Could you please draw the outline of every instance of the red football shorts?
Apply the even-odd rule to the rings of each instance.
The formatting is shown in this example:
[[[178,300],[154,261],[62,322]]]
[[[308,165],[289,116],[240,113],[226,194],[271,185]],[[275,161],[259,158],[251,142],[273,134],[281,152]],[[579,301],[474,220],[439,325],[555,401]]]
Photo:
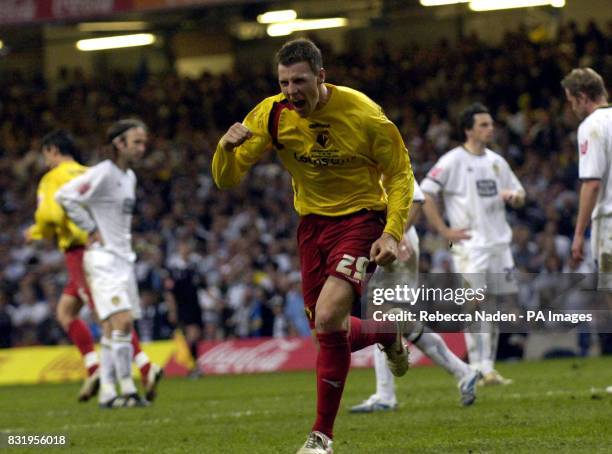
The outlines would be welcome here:
[[[362,210],[349,215],[337,217],[329,217],[317,215],[309,215],[302,217],[298,226],[297,235],[300,257],[302,282],[305,310],[311,329],[314,328],[315,306],[319,295],[326,280],[331,275],[350,283],[355,290],[356,300],[360,297],[362,290],[362,284],[366,275],[373,272],[376,267],[375,263],[370,263],[369,258],[371,246],[380,236],[385,228],[385,212]]]
[[[94,311],[93,299],[86,280],[83,265],[83,255],[85,250],[83,246],[78,246],[68,249],[65,253],[65,260],[68,276],[68,280],[63,290],[63,293],[80,299],[83,304],[87,304]]]

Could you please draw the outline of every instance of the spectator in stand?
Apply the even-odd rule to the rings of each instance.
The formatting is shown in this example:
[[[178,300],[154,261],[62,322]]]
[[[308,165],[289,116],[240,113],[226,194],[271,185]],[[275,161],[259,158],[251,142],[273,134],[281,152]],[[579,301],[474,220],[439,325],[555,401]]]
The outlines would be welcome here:
[[[262,160],[250,173],[239,191],[224,194],[215,189],[208,171],[215,143],[234,118],[243,118],[259,94],[273,91],[276,79],[267,71],[250,68],[222,75],[205,74],[192,81],[172,73],[152,74],[146,79],[119,72],[103,77],[87,77],[82,71],[64,70],[58,85],[37,75],[4,72],[0,89],[0,226],[0,277],[12,296],[26,274],[43,269],[61,286],[65,282],[62,268],[42,260],[44,245],[22,248],[20,234],[35,208],[35,189],[31,183],[42,171],[38,156],[43,133],[59,126],[76,131],[81,148],[88,151],[85,162],[98,162],[102,155],[99,132],[120,115],[137,114],[152,127],[151,152],[143,159],[143,170],[139,174],[139,200],[146,200],[146,205],[137,205],[134,220],[134,241],[137,250],[153,275],[161,272],[183,231],[195,231],[203,252],[202,272],[206,277],[212,304],[205,310],[207,338],[221,338],[232,333],[226,323],[232,312],[227,290],[234,286],[232,266],[238,264],[243,275],[256,276],[264,267],[260,257],[276,257],[281,272],[289,274],[298,271],[296,247],[291,240],[299,218],[286,208],[293,202],[288,179],[274,156]],[[541,256],[535,238],[546,226],[545,208],[550,205],[561,215],[555,221],[560,236],[572,237],[577,200],[566,195],[577,190],[576,121],[559,85],[549,83],[554,74],[561,76],[586,56],[605,80],[611,81],[612,21],[605,30],[592,23],[584,29],[573,23],[561,24],[557,36],[550,36],[548,41],[532,42],[523,29],[511,32],[496,46],[471,35],[452,45],[445,40],[429,46],[400,43],[376,43],[376,52],[354,47],[343,53],[327,51],[336,83],[362,90],[380,104],[398,126],[413,157],[415,177],[420,181],[440,156],[436,149],[437,135],[430,133],[430,112],[437,112],[442,123],[456,116],[460,107],[473,99],[485,100],[498,122],[495,150],[507,160],[530,195],[526,207],[510,217],[510,223],[528,225],[528,243],[536,245],[535,256]],[[423,240],[422,263],[445,247],[421,224],[417,226]],[[272,289],[266,289],[269,298],[285,294],[273,281]],[[290,271],[286,271],[277,250],[282,241],[281,255],[290,257]],[[224,100],[240,86],[240,93],[230,105]],[[161,257],[154,259],[143,244],[158,250]],[[184,222],[185,207],[189,207],[194,219]],[[390,84],[396,88],[389,97],[382,88]],[[226,226],[242,227],[228,236]],[[537,132],[547,128],[556,133],[543,136]],[[454,146],[456,138],[451,133],[448,148]],[[555,196],[551,200],[549,188],[555,185]],[[542,262],[531,267],[535,273],[542,267]],[[555,150],[539,148],[545,146],[559,147]],[[245,213],[252,222],[244,224]]]
[[[12,318],[13,306],[10,305],[9,294],[7,290],[3,287],[0,287],[0,348],[7,348],[13,346],[13,327]]]

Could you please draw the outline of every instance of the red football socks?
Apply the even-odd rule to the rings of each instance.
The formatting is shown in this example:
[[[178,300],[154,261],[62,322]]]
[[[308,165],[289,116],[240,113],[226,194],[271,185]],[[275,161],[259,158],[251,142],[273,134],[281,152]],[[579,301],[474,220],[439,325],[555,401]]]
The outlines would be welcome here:
[[[395,325],[391,322],[376,322],[372,320],[362,320],[356,317],[350,317],[350,329],[349,340],[351,352],[355,352],[375,343],[379,343],[385,346],[391,345],[396,340]],[[386,326],[381,326],[384,324],[389,324]]]
[[[317,417],[312,430],[321,432],[332,439],[333,433],[333,426],[339,407],[345,382],[350,366],[350,349],[346,330],[328,333],[318,333],[319,350],[316,363],[317,387]]]
[[[79,350],[82,356],[85,357],[90,353],[95,351],[94,341],[90,330],[86,323],[81,318],[76,318],[68,325],[68,335],[72,342]],[[96,361],[87,367],[88,375],[92,375],[98,367],[98,362]]]

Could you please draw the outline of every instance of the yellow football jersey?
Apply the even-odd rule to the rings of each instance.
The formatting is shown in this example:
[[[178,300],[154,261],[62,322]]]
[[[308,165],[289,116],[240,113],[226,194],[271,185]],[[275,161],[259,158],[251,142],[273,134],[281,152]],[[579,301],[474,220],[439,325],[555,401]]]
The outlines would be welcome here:
[[[48,239],[56,237],[58,246],[64,252],[71,247],[83,245],[87,242],[87,233],[78,228],[67,216],[62,207],[55,201],[54,197],[57,190],[66,183],[86,171],[86,167],[74,161],[65,161],[49,171],[42,177],[37,190],[37,208],[35,214],[35,223],[30,229],[30,235],[32,239],[39,240],[44,238]]]
[[[231,152],[226,151],[218,144],[212,163],[212,175],[218,187],[225,188],[237,185],[245,173],[262,155],[269,144],[273,144],[280,159],[291,175],[294,193],[294,206],[299,215],[316,214],[327,216],[341,216],[365,209],[388,211],[385,230],[399,241],[402,236],[413,194],[413,176],[408,152],[397,128],[384,114],[381,108],[364,94],[350,88],[326,84],[330,92],[329,102],[306,118],[300,117],[281,94],[263,100],[246,117],[243,124],[253,133],[253,137]]]

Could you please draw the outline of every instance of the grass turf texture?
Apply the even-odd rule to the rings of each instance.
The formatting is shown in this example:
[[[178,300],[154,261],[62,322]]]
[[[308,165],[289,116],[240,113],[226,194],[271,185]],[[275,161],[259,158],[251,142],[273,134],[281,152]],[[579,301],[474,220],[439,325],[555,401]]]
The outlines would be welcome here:
[[[438,368],[416,368],[397,381],[400,407],[397,412],[368,415],[350,415],[346,409],[370,395],[374,386],[374,375],[372,370],[352,370],[349,377],[336,427],[334,448],[336,453],[475,453],[610,452],[612,445],[612,396],[603,392],[604,387],[612,384],[612,358],[579,360],[556,360],[499,365],[499,371],[516,382],[511,386],[480,389],[476,404],[469,408],[460,408],[458,392],[451,377]],[[220,377],[206,377],[199,380],[167,379],[162,382],[158,399],[152,407],[141,409],[100,410],[94,402],[80,404],[76,402],[77,384],[0,387],[0,432],[37,434],[44,433],[63,433],[69,436],[71,451],[111,453],[161,452],[176,453],[293,453],[304,441],[313,421],[315,388],[313,372]],[[66,452],[66,448],[44,448],[45,453]],[[15,452],[40,452],[41,448],[18,448]]]

